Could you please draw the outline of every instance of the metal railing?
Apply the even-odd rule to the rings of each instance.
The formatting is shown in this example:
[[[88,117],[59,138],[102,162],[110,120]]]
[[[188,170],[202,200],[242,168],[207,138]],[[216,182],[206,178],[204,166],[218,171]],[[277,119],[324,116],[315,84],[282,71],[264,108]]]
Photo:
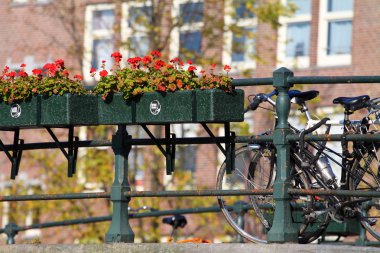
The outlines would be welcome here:
[[[54,200],[96,198],[109,198],[113,203],[113,212],[111,216],[100,217],[96,221],[111,220],[111,224],[106,236],[106,242],[134,242],[134,234],[129,222],[129,218],[135,218],[128,213],[128,204],[131,198],[144,197],[157,197],[218,196],[245,195],[273,195],[276,204],[273,225],[267,235],[267,240],[272,243],[296,242],[298,238],[298,227],[292,222],[290,201],[292,195],[325,195],[348,196],[380,197],[380,192],[359,192],[344,190],[299,190],[290,188],[290,169],[289,165],[290,155],[290,142],[299,140],[299,136],[291,133],[288,124],[288,120],[290,109],[290,100],[288,94],[289,89],[295,84],[331,84],[344,83],[348,85],[352,83],[380,83],[380,76],[351,76],[309,77],[294,77],[291,71],[283,67],[273,72],[273,78],[234,79],[232,84],[235,88],[240,87],[264,85],[273,85],[278,92],[276,110],[278,118],[278,123],[272,135],[264,136],[235,136],[229,132],[229,123],[225,124],[225,136],[221,137],[167,138],[133,139],[126,130],[126,125],[119,125],[117,131],[111,141],[89,141],[63,142],[58,146],[56,142],[31,143],[21,143],[17,145],[5,145],[4,149],[15,150],[46,149],[50,148],[87,147],[111,146],[115,154],[115,179],[112,185],[111,193],[81,193],[46,195],[16,196],[0,196],[0,201]],[[164,145],[168,146],[179,144],[227,144],[226,153],[227,160],[234,156],[234,143],[261,143],[272,141],[277,151],[277,173],[273,190],[262,190],[242,191],[235,190],[167,191],[158,192],[144,191],[131,191],[128,179],[128,156],[132,146],[137,145]],[[380,141],[380,135],[376,134],[366,135],[309,135],[305,135],[305,140],[320,141],[326,140],[331,141],[341,141],[343,137],[348,141],[359,141],[369,142]],[[122,180],[118,180],[119,175],[123,175]],[[21,231],[24,227],[13,230]],[[72,222],[80,222],[78,219]]]

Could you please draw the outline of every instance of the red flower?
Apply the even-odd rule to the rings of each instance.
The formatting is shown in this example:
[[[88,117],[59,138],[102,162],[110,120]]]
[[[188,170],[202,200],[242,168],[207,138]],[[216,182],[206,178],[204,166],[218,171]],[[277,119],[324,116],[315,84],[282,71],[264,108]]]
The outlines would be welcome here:
[[[157,87],[157,91],[160,91],[165,92],[166,91],[166,87],[163,85],[158,85]]]
[[[35,70],[32,70],[33,75],[37,76],[42,74],[42,70],[38,69],[33,69]]]
[[[160,67],[164,67],[166,65],[164,61],[160,60],[156,60],[155,63],[155,68],[158,70],[162,68]]]
[[[16,72],[12,71],[6,74],[8,77],[14,78],[16,76]]]
[[[201,70],[200,73],[201,75],[202,73],[202,75],[206,73],[206,71],[205,70]]]
[[[172,63],[176,63],[180,61],[181,60],[177,57],[176,57],[171,60],[169,61]]]
[[[6,73],[7,71],[8,73],[9,67],[8,66],[5,66],[3,71]]]
[[[62,73],[63,76],[68,77],[69,75],[69,74],[68,70],[65,69]]]
[[[115,52],[111,54],[111,57],[114,58],[115,62],[118,63],[120,62],[122,58],[122,54],[119,52]]]
[[[229,65],[225,65],[224,68],[225,71],[227,72],[231,71],[231,67]]]
[[[161,53],[157,50],[155,50],[150,53],[154,58],[158,58],[161,57]]]
[[[28,75],[24,70],[20,70],[17,75],[21,77],[27,77]]]
[[[184,66],[184,64],[181,60],[179,63],[180,66]]]
[[[64,66],[64,60],[60,59],[57,59],[55,62],[56,66],[62,68],[63,70]]]
[[[106,63],[106,61],[104,60],[102,60],[102,63]]]
[[[187,63],[188,64],[190,65],[194,63],[190,60],[188,60]]]
[[[143,65],[144,64],[148,64],[152,62],[152,58],[149,56],[144,56],[142,60]]]
[[[217,64],[211,64],[211,69],[215,69],[216,65]]]
[[[108,75],[108,74],[107,70],[103,70],[99,72],[99,75],[102,77],[104,77]]]
[[[76,74],[74,77],[74,79],[81,80],[83,80],[83,77],[80,75]]]
[[[194,66],[189,66],[188,69],[189,73],[190,72],[198,69]]]
[[[21,68],[26,67],[26,64],[22,63],[20,66]]]
[[[176,80],[177,86],[178,88],[182,88],[183,86],[183,85],[182,81],[178,79],[177,82]]]
[[[90,71],[90,73],[95,73],[96,71],[96,70],[93,66]]]
[[[48,73],[52,75],[53,76],[55,76],[56,72],[56,66],[57,68],[56,64],[50,63],[48,63],[44,65],[43,69],[44,69],[48,70]]]

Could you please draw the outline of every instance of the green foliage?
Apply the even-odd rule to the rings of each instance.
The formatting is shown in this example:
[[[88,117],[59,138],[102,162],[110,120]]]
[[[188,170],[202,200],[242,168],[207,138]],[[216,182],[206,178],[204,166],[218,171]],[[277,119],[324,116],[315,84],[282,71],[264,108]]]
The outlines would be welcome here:
[[[42,70],[38,69],[33,69],[33,76],[29,76],[24,70],[25,64],[20,65],[21,69],[17,74],[15,71],[9,71],[9,67],[5,67],[0,75],[0,96],[2,100],[7,103],[11,103],[17,101],[23,101],[29,99],[33,96],[38,95],[48,96],[57,95],[62,95],[68,93],[81,95],[86,93],[84,86],[80,82],[83,78],[79,75],[75,75],[73,80],[69,78],[69,73],[64,65],[64,60],[59,59],[52,63],[46,63]]]
[[[130,99],[148,92],[174,92],[180,90],[205,89],[220,89],[230,93],[232,88],[231,83],[231,78],[226,75],[213,73],[215,66],[211,66],[210,74],[202,69],[200,77],[195,73],[196,67],[192,65],[192,61],[188,61],[189,66],[187,70],[183,69],[184,63],[178,58],[174,58],[168,64],[161,59],[161,53],[157,51],[151,51],[152,56],[136,57],[127,59],[129,66],[120,69],[121,54],[117,52],[113,53],[115,60],[114,70],[112,75],[108,75],[108,71],[103,70],[99,72],[101,78],[94,90],[95,93],[102,95],[103,100],[106,100],[109,94],[115,92],[119,92],[123,93],[125,99]],[[228,74],[230,67],[226,65],[224,69]]]

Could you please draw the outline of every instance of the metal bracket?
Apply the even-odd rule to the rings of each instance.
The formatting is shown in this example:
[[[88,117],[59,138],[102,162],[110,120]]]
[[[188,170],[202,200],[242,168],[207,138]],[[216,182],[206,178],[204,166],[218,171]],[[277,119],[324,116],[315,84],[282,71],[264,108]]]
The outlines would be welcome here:
[[[220,142],[217,141],[215,136],[209,128],[206,123],[201,123],[201,124],[204,129],[208,134],[214,141],[217,146],[221,152],[225,155],[227,154],[226,151],[225,147],[224,149]]]
[[[176,139],[176,135],[170,133],[170,124],[165,124],[165,150],[162,146],[157,140],[155,137],[147,127],[145,124],[140,124],[143,129],[147,134],[153,141],[158,148],[165,157],[166,159],[166,173],[167,175],[171,175],[174,171],[175,165],[175,152],[176,148],[175,141],[171,141]]]
[[[230,131],[230,126],[229,122],[224,124],[225,132],[225,137],[226,141],[225,143],[225,147],[224,149],[220,142],[218,142],[215,136],[209,128],[205,123],[201,123],[201,124],[205,130],[214,141],[217,146],[221,152],[225,155],[226,159],[225,161],[226,165],[226,172],[227,174],[231,174],[231,173],[235,167],[235,143],[236,142],[232,141],[235,137],[235,133]]]
[[[13,149],[11,154],[9,150],[5,147],[4,143],[0,140],[0,147],[4,152],[10,161],[12,165],[11,166],[11,174],[10,179],[14,180],[18,174],[22,155],[23,150],[19,149],[19,145],[23,145],[25,141],[19,138],[20,129],[15,129],[14,132]]]
[[[78,146],[74,144],[80,140],[77,136],[74,136],[74,128],[75,127],[71,126],[69,127],[68,142],[69,144],[68,151],[66,151],[50,127],[46,127],[46,129],[49,133],[50,135],[53,139],[57,146],[61,151],[64,155],[68,161],[68,177],[72,177],[76,172],[76,165],[78,150]]]

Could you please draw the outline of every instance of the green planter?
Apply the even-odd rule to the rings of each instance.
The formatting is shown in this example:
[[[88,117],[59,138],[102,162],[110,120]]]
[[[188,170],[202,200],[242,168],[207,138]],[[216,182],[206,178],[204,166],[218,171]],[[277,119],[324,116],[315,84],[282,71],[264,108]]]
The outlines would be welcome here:
[[[145,93],[140,97],[136,99],[136,117],[135,124],[154,124],[175,123],[179,123],[194,122],[196,118],[196,113],[195,108],[193,105],[195,102],[195,91],[179,91],[175,92],[158,93],[160,92]]]
[[[97,96],[97,101],[99,118],[98,119],[98,124],[110,125],[123,124],[133,124],[135,117],[134,118],[135,108],[135,101],[127,101],[123,98],[123,94],[119,93],[116,93],[109,96],[106,101],[103,101],[100,95]]]
[[[41,97],[41,118],[40,122],[41,126],[53,126],[51,127],[74,125],[98,125],[98,116],[97,97],[92,95],[86,95],[82,96],[70,94],[66,94],[61,96],[55,95],[51,97]]]
[[[244,120],[244,90],[235,90],[231,93],[226,93],[221,90],[214,89],[210,90],[196,90],[196,122],[212,123],[235,122],[240,122]]]
[[[22,102],[18,103],[7,104],[3,102],[0,103],[0,128],[24,128],[35,127],[39,125],[40,115],[40,97],[32,97],[32,98]]]

